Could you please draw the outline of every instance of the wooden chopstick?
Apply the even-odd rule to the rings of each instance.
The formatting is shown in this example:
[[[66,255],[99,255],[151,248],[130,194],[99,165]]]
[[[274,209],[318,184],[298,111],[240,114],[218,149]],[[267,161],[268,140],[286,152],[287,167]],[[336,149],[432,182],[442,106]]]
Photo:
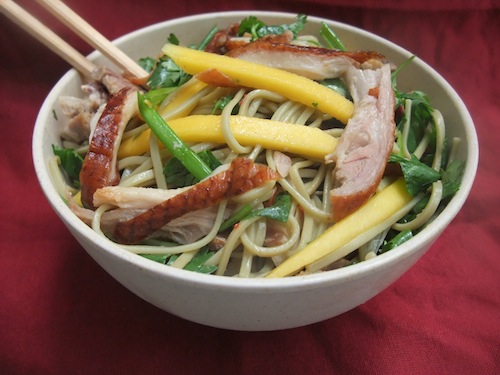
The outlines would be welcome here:
[[[143,78],[149,74],[126,54],[113,44],[86,21],[60,0],[37,0],[41,5],[72,30],[83,39],[124,71],[137,78]]]
[[[20,26],[42,43],[52,50],[85,76],[91,76],[96,67],[94,64],[65,41],[18,5],[13,0],[0,0],[0,11],[6,15],[7,17]]]
[[[143,78],[149,74],[141,67],[77,14],[62,2],[58,0],[36,0],[44,7],[78,35],[126,73],[137,78]],[[84,75],[91,76],[96,67],[93,63],[71,46],[65,41],[22,8],[11,0],[0,0],[0,10],[16,23],[65,60]]]

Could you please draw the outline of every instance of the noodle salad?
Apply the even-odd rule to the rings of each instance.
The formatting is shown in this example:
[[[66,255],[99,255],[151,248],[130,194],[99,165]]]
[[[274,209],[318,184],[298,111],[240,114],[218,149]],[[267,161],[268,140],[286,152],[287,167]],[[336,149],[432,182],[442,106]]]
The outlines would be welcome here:
[[[239,277],[280,277],[326,271],[364,261],[390,250],[413,237],[442,210],[459,188],[465,163],[455,158],[460,140],[446,138],[444,118],[421,91],[402,92],[397,89],[397,75],[412,59],[397,68],[377,51],[349,51],[326,23],[322,23],[317,36],[301,34],[308,17],[298,14],[295,23],[271,26],[251,16],[225,29],[213,28],[196,46],[185,46],[171,33],[159,57],[145,57],[139,62],[149,74],[145,79],[129,79],[105,69],[98,70],[91,81],[82,85],[82,98],[63,96],[54,111],[61,124],[61,146],[54,145],[49,167],[55,187],[73,212],[95,231],[129,251],[165,265],[203,273]]]

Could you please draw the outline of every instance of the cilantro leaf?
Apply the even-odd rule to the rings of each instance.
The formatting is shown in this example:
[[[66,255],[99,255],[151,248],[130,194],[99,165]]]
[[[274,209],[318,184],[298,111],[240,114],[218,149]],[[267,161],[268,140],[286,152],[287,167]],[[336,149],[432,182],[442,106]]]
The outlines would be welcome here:
[[[179,45],[180,44],[179,40],[175,34],[171,33],[170,33],[168,38],[167,39],[168,42],[175,45]]]
[[[185,168],[181,161],[177,158],[173,157],[167,163],[164,167],[163,172],[166,178],[167,185],[171,188],[175,188],[189,186],[199,182],[199,180]],[[222,164],[220,162],[208,149],[197,154],[206,164],[209,168],[213,170]]]
[[[60,158],[61,165],[66,174],[70,180],[73,186],[79,188],[80,185],[79,176],[83,163],[84,158],[73,149],[67,149],[56,145],[52,145],[53,153]]]
[[[224,221],[220,228],[221,232],[231,227],[242,220],[257,216],[263,217],[282,222],[287,222],[291,207],[291,196],[286,193],[280,193],[273,204],[268,207],[260,209],[252,209],[251,205],[247,204]]]
[[[404,179],[405,179],[407,191],[413,196],[415,196],[421,192],[425,191],[431,184],[441,178],[441,174],[435,170],[423,163],[413,154],[409,160],[397,155],[392,154],[389,159],[390,162],[397,162],[400,164]]]
[[[226,106],[234,97],[234,95],[229,95],[221,97],[217,100],[212,111],[212,114],[220,113]],[[233,108],[232,113],[233,114],[237,114],[239,110],[239,104]]]
[[[206,246],[201,249],[198,252],[184,268],[186,270],[191,271],[208,274],[215,272],[217,269],[217,265],[203,265],[213,254],[213,252],[209,251],[208,246]]]
[[[153,71],[156,65],[156,59],[155,59],[151,57],[142,57],[144,58],[140,58],[138,62],[141,67],[147,72],[149,73]]]
[[[162,264],[166,264],[168,259],[171,257],[171,254],[138,254],[141,256],[145,258]]]
[[[212,273],[216,271],[217,267],[216,265],[203,265],[214,253],[209,251],[208,246],[204,246],[184,268],[185,270],[202,273]],[[138,254],[147,259],[166,265],[171,265],[179,256],[179,254]]]
[[[326,79],[320,82],[320,84],[329,88],[343,96],[348,99],[352,101],[352,98],[348,89],[342,79],[338,78],[334,78],[330,79]]]
[[[432,119],[432,113],[433,109],[430,104],[429,98],[422,92],[416,91],[409,93],[403,93],[398,91],[395,92],[396,100],[399,104],[404,106],[405,100],[409,99],[412,103],[411,108],[410,126],[407,144],[408,150],[412,153],[416,148],[424,135],[426,127]],[[401,120],[398,124],[398,129],[402,131],[401,127],[406,120],[404,114]]]
[[[388,251],[398,246],[407,241],[413,237],[413,234],[411,230],[403,230],[397,234],[389,240],[384,241],[384,243],[380,250],[380,254]]]
[[[176,87],[180,86],[186,82],[192,77],[186,73],[174,63],[171,59],[166,56],[161,56],[156,62],[155,68],[152,73],[147,82],[150,89],[155,89],[169,87]]]
[[[250,217],[255,216],[259,216],[286,223],[290,212],[292,199],[290,195],[285,193],[281,193],[277,195],[275,202],[271,206],[256,210],[251,213]]]
[[[153,107],[155,107],[163,102],[164,100],[170,93],[176,89],[176,87],[163,87],[165,88],[160,88],[148,91],[143,95],[146,100],[150,102]]]
[[[250,16],[241,21],[238,31],[238,35],[241,36],[247,33],[251,34],[253,40],[259,39],[264,36],[272,34],[277,35],[283,34],[287,30],[291,31],[294,35],[295,38],[304,27],[307,20],[307,16],[303,14],[298,14],[296,22],[290,24],[276,25],[267,25],[261,20],[254,16]]]
[[[465,164],[463,161],[455,160],[450,163],[446,169],[441,171],[443,186],[443,191],[442,200],[453,196],[460,188],[461,182],[463,175]]]

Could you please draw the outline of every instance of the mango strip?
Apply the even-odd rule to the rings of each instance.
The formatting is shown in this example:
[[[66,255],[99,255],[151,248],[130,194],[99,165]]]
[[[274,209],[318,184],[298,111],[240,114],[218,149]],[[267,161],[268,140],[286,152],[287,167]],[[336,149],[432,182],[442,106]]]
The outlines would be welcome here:
[[[300,251],[289,258],[270,272],[266,277],[271,278],[277,278],[295,274],[306,266],[335,251],[378,224],[395,214],[414,198],[407,192],[404,179],[400,178],[393,183],[377,193],[355,212],[333,225],[317,238]]]
[[[189,99],[195,95],[208,85],[193,78],[192,80],[181,86],[169,95],[165,104],[162,104],[158,110],[158,112],[166,121],[172,119],[187,116],[196,105],[196,101],[189,102]],[[118,156],[120,159],[125,157],[143,154],[149,149],[149,143],[151,131],[148,129],[135,136],[128,138],[122,141],[119,149]]]
[[[193,109],[198,102],[194,101],[188,105],[184,105],[188,100],[208,85],[206,83],[199,81],[193,78],[192,80],[188,82],[181,86],[173,92],[168,97],[165,105],[161,105],[158,110],[159,114],[166,120],[172,119],[168,114],[175,110],[175,118],[186,117]],[[169,116],[166,119],[165,116]]]
[[[312,80],[293,73],[231,57],[196,50],[167,43],[161,50],[167,55],[182,69],[186,72],[193,75],[209,70],[215,69],[229,77],[235,84],[251,88],[271,90],[292,100],[317,109],[336,118],[345,124],[353,113],[353,103],[334,91]]]
[[[237,141],[244,146],[253,146],[260,145],[267,148],[300,155],[317,160],[321,160],[335,149],[337,143],[337,139],[316,128],[251,117],[239,116],[230,116],[230,126]],[[216,115],[194,115],[168,121],[168,124],[183,142],[202,142],[225,143],[221,123],[221,117]],[[149,142],[136,142],[145,133],[149,133],[149,129],[142,133],[129,144],[120,146],[119,154],[141,155],[149,150]]]

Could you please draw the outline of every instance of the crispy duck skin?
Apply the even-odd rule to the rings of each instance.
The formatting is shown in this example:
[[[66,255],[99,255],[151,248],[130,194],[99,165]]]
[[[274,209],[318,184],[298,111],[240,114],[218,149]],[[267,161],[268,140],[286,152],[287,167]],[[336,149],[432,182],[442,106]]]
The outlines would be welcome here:
[[[236,158],[231,163],[228,169],[214,175],[198,183],[191,188],[155,206],[127,222],[117,224],[113,234],[114,241],[124,244],[135,244],[147,238],[170,221],[190,212],[213,206],[224,200],[244,193],[262,185],[271,180],[278,180],[279,174],[266,166],[253,163],[249,158]]]
[[[93,133],[89,146],[89,150],[85,157],[80,174],[80,178],[82,201],[83,205],[87,208],[94,209],[93,200],[94,192],[98,189],[106,186],[117,185],[120,178],[117,161],[117,153],[123,132],[129,120],[138,113],[136,89],[127,86],[115,94],[111,96],[102,114]]]
[[[349,68],[353,67],[370,69],[380,67],[385,61],[385,57],[377,52],[369,51],[357,51],[347,52],[319,47],[315,47],[292,44],[276,39],[266,38],[262,38],[238,48],[233,49],[225,55],[245,60],[279,69],[285,70],[311,79],[320,81],[325,79],[342,77]]]

